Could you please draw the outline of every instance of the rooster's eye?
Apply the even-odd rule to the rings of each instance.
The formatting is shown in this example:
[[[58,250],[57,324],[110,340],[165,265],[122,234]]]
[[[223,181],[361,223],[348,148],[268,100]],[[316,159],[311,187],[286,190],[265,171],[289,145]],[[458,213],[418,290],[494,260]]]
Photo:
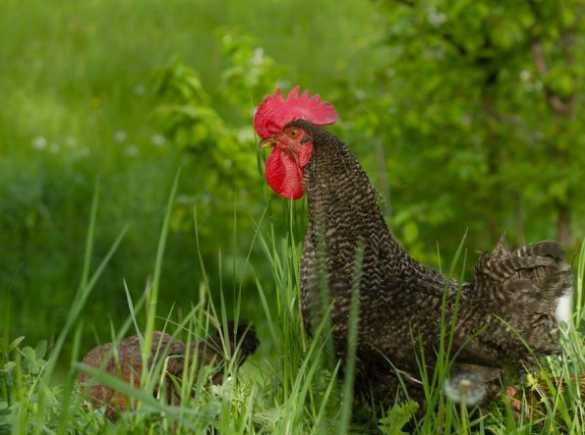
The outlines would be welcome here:
[[[298,130],[294,129],[291,129],[289,132],[290,137],[294,139],[296,139],[298,136]]]

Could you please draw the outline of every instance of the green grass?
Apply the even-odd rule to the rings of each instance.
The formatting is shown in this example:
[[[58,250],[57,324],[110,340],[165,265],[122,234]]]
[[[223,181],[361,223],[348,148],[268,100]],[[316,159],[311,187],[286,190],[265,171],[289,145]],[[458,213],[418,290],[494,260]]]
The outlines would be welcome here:
[[[278,63],[286,80],[326,92],[336,88],[330,78],[356,76],[358,70],[347,55],[367,57],[360,49],[374,35],[373,12],[351,1],[322,1],[321,12],[338,14],[334,24],[326,16],[303,14],[313,3],[306,0],[260,0],[253,5],[237,0],[216,1],[152,0],[94,0],[72,4],[68,1],[2,0],[0,7],[0,89],[5,109],[0,114],[0,243],[7,254],[0,265],[0,298],[16,315],[2,318],[1,327],[35,340],[59,336],[83,266],[80,243],[85,236],[85,219],[97,179],[103,196],[97,221],[93,261],[107,251],[110,242],[126,225],[130,227],[116,257],[110,261],[90,301],[84,317],[96,320],[81,335],[85,345],[109,332],[103,325],[123,319],[127,309],[123,290],[122,277],[132,291],[143,288],[156,252],[158,229],[164,216],[166,196],[178,166],[185,164],[185,174],[178,189],[185,212],[174,210],[167,253],[165,295],[158,303],[166,311],[175,303],[186,306],[197,296],[197,284],[202,278],[199,268],[193,267],[190,210],[194,202],[199,206],[201,254],[216,277],[219,249],[223,249],[223,282],[229,288],[241,280],[231,272],[247,253],[232,248],[231,222],[235,203],[244,204],[237,243],[247,247],[254,229],[254,221],[269,201],[251,200],[236,178],[216,181],[217,172],[206,159],[192,158],[168,140],[161,144],[161,127],[152,115],[160,102],[155,93],[155,77],[159,70],[177,58],[196,70],[212,103],[228,121],[234,121],[234,107],[221,103],[222,77],[227,61],[222,48],[222,34],[248,36]],[[255,287],[252,275],[243,285],[245,315],[253,315]],[[306,53],[316,42],[328,47],[314,62],[305,62]],[[254,190],[262,193],[262,177],[258,175]],[[240,154],[255,153],[254,148],[239,150]],[[303,20],[291,20],[296,13],[303,15]],[[270,277],[268,267],[258,271]],[[100,322],[105,311],[111,317]]]
[[[213,430],[223,434],[276,433],[288,434],[323,433],[369,433],[375,430],[388,434],[400,434],[404,426],[417,433],[463,433],[528,434],[583,433],[585,411],[578,380],[585,371],[585,344],[580,328],[582,317],[575,316],[575,327],[563,336],[563,356],[541,359],[539,367],[526,378],[519,396],[525,405],[520,413],[514,412],[507,399],[499,399],[484,410],[468,410],[452,403],[440,391],[448,371],[449,325],[441,329],[445,344],[441,349],[435,373],[421,373],[428,404],[423,415],[417,415],[415,403],[407,402],[386,410],[354,405],[351,392],[351,370],[347,370],[349,378],[337,379],[338,365],[332,367],[326,355],[328,338],[325,317],[310,340],[304,335],[299,309],[298,253],[292,231],[287,239],[279,239],[271,232],[263,233],[259,224],[253,240],[264,252],[273,272],[273,282],[256,281],[264,319],[260,332],[261,347],[239,370],[234,352],[226,353],[225,384],[218,386],[206,386],[207,371],[188,370],[180,387],[182,401],[180,407],[166,404],[164,391],[154,396],[152,392],[164,369],[164,361],[145,370],[140,387],[131,386],[104,372],[81,364],[80,338],[86,325],[83,316],[86,303],[107,264],[115,254],[125,233],[116,238],[109,251],[97,265],[92,264],[99,198],[96,193],[93,203],[79,288],[59,337],[48,347],[45,341],[34,348],[22,338],[3,336],[0,354],[0,433],[202,433]],[[199,302],[183,314],[157,312],[157,303],[164,293],[164,281],[161,277],[170,216],[175,200],[177,177],[169,200],[149,287],[135,303],[127,290],[128,314],[122,327],[111,330],[114,343],[131,333],[141,335],[146,350],[154,329],[161,329],[188,342],[225,328],[227,318],[240,318],[241,306],[214,302],[212,296],[212,277],[206,274],[200,285]],[[98,381],[123,393],[132,399],[133,409],[113,422],[104,417],[104,409],[95,409],[87,404],[76,380],[80,372],[88,372]],[[579,258],[576,300],[582,300],[584,256]],[[59,357],[68,361],[66,373],[56,373],[54,367]],[[348,348],[355,349],[355,335],[350,333]],[[64,355],[63,343],[71,342],[71,352]],[[350,351],[347,367],[352,367],[353,359]],[[356,269],[356,288],[360,271],[359,265]],[[275,299],[270,298],[267,292],[274,292]],[[351,312],[358,313],[355,302]],[[197,229],[196,209],[193,218]]]

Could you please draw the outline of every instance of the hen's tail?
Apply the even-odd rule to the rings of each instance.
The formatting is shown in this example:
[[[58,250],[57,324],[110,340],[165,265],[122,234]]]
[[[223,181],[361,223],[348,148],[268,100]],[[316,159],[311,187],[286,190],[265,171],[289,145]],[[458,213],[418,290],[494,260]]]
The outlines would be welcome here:
[[[496,338],[501,334],[499,346],[505,350],[515,334],[516,341],[520,336],[530,348],[537,353],[553,353],[559,349],[559,324],[564,323],[570,324],[572,315],[572,277],[570,266],[565,262],[563,251],[559,244],[553,241],[545,241],[511,250],[507,248],[501,240],[492,252],[482,255],[475,268],[474,289],[482,301],[498,315],[505,329],[495,328]]]

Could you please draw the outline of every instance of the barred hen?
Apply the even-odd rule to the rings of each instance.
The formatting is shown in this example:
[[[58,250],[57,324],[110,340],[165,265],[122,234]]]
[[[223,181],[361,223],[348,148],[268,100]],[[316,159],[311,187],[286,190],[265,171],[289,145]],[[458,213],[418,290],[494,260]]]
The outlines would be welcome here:
[[[332,305],[331,317],[333,341],[337,357],[346,360],[348,324],[358,251],[362,251],[359,284],[359,318],[357,330],[357,376],[355,384],[358,393],[371,392],[383,403],[392,403],[399,389],[398,372],[402,375],[412,398],[422,398],[416,356],[423,350],[427,367],[433,369],[440,341],[440,326],[442,314],[447,325],[454,321],[453,342],[450,355],[455,361],[452,378],[444,389],[457,392],[460,378],[462,387],[475,380],[481,385],[497,380],[503,367],[509,365],[517,367],[532,360],[533,354],[552,354],[559,351],[560,323],[571,321],[572,275],[557,242],[547,241],[509,251],[502,242],[490,253],[479,258],[472,282],[457,282],[414,260],[392,235],[382,215],[377,196],[365,172],[343,142],[321,127],[336,122],[336,113],[333,106],[295,88],[285,97],[278,91],[265,99],[256,112],[253,124],[264,145],[272,149],[265,166],[266,181],[279,196],[292,200],[307,194],[309,218],[301,267],[301,301],[304,320],[308,329],[320,314],[324,279]],[[477,403],[460,394],[454,398],[471,405]]]
[[[112,342],[94,348],[84,357],[83,363],[91,367],[98,368],[127,382],[140,388],[143,369],[141,350],[141,340],[137,335],[123,339],[114,350]],[[180,340],[160,331],[155,331],[152,338],[151,355],[148,368],[159,367],[164,370],[162,378],[164,385],[156,385],[154,393],[156,397],[163,388],[168,404],[180,405],[180,392],[177,388],[184,371],[188,347]],[[198,367],[211,365],[214,369],[209,380],[211,384],[217,385],[223,383],[223,368],[224,358],[223,335],[216,333],[206,339],[193,343],[188,356],[190,364],[196,363]],[[87,373],[80,373],[79,380],[90,402],[96,406],[105,406],[107,418],[115,419],[119,413],[131,408],[130,398],[108,386],[93,382]],[[228,326],[229,347],[233,353],[237,348],[237,364],[242,364],[248,356],[254,352],[258,343],[253,329],[240,326],[236,327],[230,322]]]

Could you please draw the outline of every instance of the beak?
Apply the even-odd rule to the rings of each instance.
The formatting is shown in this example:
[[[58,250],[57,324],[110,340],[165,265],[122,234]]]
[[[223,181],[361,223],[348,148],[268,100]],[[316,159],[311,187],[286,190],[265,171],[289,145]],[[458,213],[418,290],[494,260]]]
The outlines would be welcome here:
[[[263,139],[259,144],[259,148],[270,148],[274,146],[275,144],[275,139],[272,137],[268,137],[270,138]]]

